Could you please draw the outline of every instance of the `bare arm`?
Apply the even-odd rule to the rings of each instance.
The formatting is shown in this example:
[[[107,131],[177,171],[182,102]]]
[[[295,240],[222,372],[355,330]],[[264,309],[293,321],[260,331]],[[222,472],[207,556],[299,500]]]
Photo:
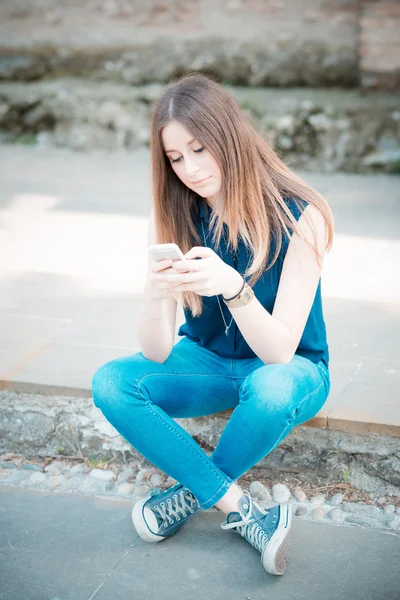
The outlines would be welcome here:
[[[163,319],[152,320],[145,315],[141,309],[140,314],[138,331],[139,345],[142,353],[145,358],[161,363],[165,362],[170,354],[174,343],[175,335],[177,304],[177,300],[172,296],[162,299],[154,299],[149,296],[148,291],[148,281],[146,281],[143,297],[143,305],[145,310],[148,315],[154,318],[160,317],[166,311],[166,315]],[[156,236],[153,211],[151,211],[148,227],[148,245],[156,244]],[[148,274],[150,271],[150,264],[148,261]]]
[[[316,293],[321,273],[322,265],[318,265],[314,250],[307,245],[297,234],[293,233],[284,261],[276,299],[272,315],[263,307],[256,297],[246,306],[230,308],[232,314],[243,336],[256,355],[266,364],[273,363],[286,363],[291,361],[301,339]],[[299,227],[307,240],[314,243],[312,231],[305,216],[312,222],[317,234],[317,247],[321,256],[324,257],[326,241],[324,220],[320,212],[314,206],[308,206],[299,220]],[[238,280],[232,279],[232,294],[238,286]]]

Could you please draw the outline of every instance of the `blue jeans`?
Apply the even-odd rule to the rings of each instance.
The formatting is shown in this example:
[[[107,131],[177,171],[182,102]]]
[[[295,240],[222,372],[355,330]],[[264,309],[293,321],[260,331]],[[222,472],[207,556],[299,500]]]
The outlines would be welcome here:
[[[326,401],[330,387],[329,371],[323,362],[317,364],[296,354],[290,363],[265,365],[259,358],[240,359],[223,358],[184,336],[173,348],[169,357],[163,364],[146,359],[141,352],[114,360],[100,367],[94,375],[92,385],[94,403],[113,426],[136,450],[157,467],[190,489],[203,509],[208,509],[220,500],[234,482],[275,448],[289,433],[293,427],[309,420],[317,414]],[[211,456],[207,455],[189,434],[173,418],[186,418],[213,414],[227,409],[234,409]]]

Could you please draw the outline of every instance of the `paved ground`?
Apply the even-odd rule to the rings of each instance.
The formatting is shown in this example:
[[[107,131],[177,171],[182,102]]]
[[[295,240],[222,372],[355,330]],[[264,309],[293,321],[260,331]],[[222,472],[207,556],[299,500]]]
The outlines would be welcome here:
[[[139,350],[136,335],[138,314],[147,266],[147,223],[150,210],[148,152],[143,150],[130,154],[80,153],[13,146],[0,146],[0,162],[3,172],[0,193],[0,304],[0,381],[17,389],[77,390],[90,396],[91,378],[97,367],[109,360]],[[400,382],[400,353],[398,341],[400,336],[400,282],[398,264],[400,245],[400,178],[395,176],[373,176],[305,174],[305,178],[327,197],[336,216],[336,234],[334,247],[325,262],[322,286],[331,355],[332,390],[324,410],[331,417],[379,427],[379,423],[400,428],[398,393]],[[179,310],[177,329],[184,318]]]
[[[239,536],[219,528],[225,517],[222,513],[204,511],[197,515],[172,539],[156,544],[149,544],[138,538],[131,521],[131,503],[110,501],[73,496],[53,495],[0,487],[0,600],[99,600],[144,598],[148,600],[187,598],[194,600],[217,600],[229,597],[233,600],[334,600],[396,600],[400,592],[400,574],[398,569],[399,535],[379,531],[295,521],[292,528],[292,546],[289,565],[284,577],[271,576],[263,570],[258,552]]]

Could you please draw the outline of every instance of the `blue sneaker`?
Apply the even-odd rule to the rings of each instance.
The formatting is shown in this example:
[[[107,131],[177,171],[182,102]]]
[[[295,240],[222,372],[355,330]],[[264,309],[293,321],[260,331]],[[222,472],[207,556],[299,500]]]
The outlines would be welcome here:
[[[132,521],[137,532],[142,539],[149,542],[156,542],[161,541],[166,538],[175,535],[184,524],[201,509],[197,500],[190,490],[183,485],[179,483],[163,492],[160,488],[153,489],[148,497],[138,501],[134,506],[132,510]]]
[[[267,509],[260,507],[252,498],[246,489],[239,502],[240,512],[230,512],[227,516],[226,521],[220,525],[224,529],[231,529],[242,536],[255,548],[261,552],[261,562],[268,573],[275,575],[283,575],[287,566],[287,559],[290,547],[288,537],[291,524],[291,509],[289,505],[283,504]]]

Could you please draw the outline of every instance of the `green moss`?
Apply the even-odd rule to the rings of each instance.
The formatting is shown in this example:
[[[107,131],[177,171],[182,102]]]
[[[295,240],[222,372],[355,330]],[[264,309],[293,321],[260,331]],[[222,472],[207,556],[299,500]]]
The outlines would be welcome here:
[[[400,160],[395,162],[390,166],[390,168],[388,172],[392,174],[400,174]]]
[[[36,145],[36,134],[27,133],[25,134],[20,134],[15,136],[11,141],[15,144],[20,144],[29,146],[33,146]]]
[[[345,468],[342,473],[342,482],[346,484],[349,478],[351,473],[349,468]]]

